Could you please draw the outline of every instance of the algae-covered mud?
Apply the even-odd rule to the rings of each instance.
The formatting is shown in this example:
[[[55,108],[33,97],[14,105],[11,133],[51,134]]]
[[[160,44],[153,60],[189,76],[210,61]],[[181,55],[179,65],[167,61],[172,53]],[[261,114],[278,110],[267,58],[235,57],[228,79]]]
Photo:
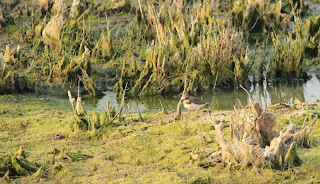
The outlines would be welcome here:
[[[109,0],[1,0],[0,5],[0,183],[245,183],[320,182],[319,167],[319,156],[320,127],[318,118],[320,113],[319,90],[320,7],[317,1],[305,0],[260,1],[232,0],[223,1],[209,0],[198,1],[178,0]],[[181,93],[197,96],[210,103],[197,112],[187,112],[182,107]]]
[[[216,152],[221,150],[216,124],[217,120],[224,123],[221,128],[224,137],[228,142],[230,135],[231,121],[247,123],[240,106],[238,111],[201,111],[198,118],[195,113],[182,113],[182,120],[173,121],[173,114],[151,113],[143,113],[140,118],[138,114],[123,114],[120,121],[118,117],[113,121],[108,121],[108,112],[85,112],[96,124],[86,130],[75,128],[74,113],[70,104],[62,103],[53,98],[36,97],[23,95],[18,96],[4,95],[1,99],[0,139],[1,153],[0,165],[1,183],[31,183],[35,182],[46,183],[149,183],[155,182],[164,183],[196,182],[205,183],[227,183],[234,182],[238,183],[259,182],[265,183],[294,182],[319,182],[320,178],[318,170],[320,166],[318,160],[319,156],[320,127],[319,122],[316,118],[320,111],[317,101],[308,106],[302,103],[291,105],[280,104],[269,107],[269,113],[273,112],[278,115],[274,129],[275,132],[286,129],[292,133],[292,139],[286,139],[288,145],[295,140],[294,135],[304,135],[298,142],[295,153],[298,157],[298,162],[287,162],[291,164],[283,165],[276,162],[263,162],[258,165],[250,166],[250,159],[245,161],[231,159],[227,162],[222,161],[216,162],[212,161]],[[311,129],[305,133],[300,132],[312,124]],[[251,110],[246,108],[247,113],[253,118]],[[77,117],[87,117],[81,114]],[[294,129],[289,127],[294,125]]]

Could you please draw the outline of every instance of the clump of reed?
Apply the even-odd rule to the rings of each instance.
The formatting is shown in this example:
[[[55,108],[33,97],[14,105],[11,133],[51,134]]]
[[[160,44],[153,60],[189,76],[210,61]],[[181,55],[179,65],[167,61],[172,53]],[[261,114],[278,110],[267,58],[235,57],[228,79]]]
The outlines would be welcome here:
[[[272,36],[273,51],[270,58],[270,63],[268,68],[267,77],[268,80],[287,79],[306,79],[309,77],[304,70],[303,66],[304,56],[304,42],[302,37],[298,33],[294,38],[292,33],[286,34],[277,34],[273,33]]]
[[[87,132],[87,131],[92,133],[96,136],[99,132],[97,131],[115,115],[115,113],[113,113],[114,109],[110,109],[108,112],[104,113],[93,112],[93,115],[91,116],[88,115],[83,105],[82,99],[78,92],[78,96],[76,100],[73,96],[72,96],[70,91],[68,91],[69,100],[73,110],[73,116],[72,131],[80,131]]]
[[[21,52],[20,45],[19,45],[11,50],[9,46],[7,44],[6,49],[6,50],[3,57],[1,53],[0,62],[0,94],[11,93],[23,90],[32,91],[34,90],[33,82],[28,77],[24,75],[25,74],[17,71],[23,70],[26,66],[27,61],[26,61],[28,57],[23,53]]]
[[[77,98],[73,97],[69,90],[68,93],[69,100],[73,110],[73,121],[71,125],[72,132],[80,133],[84,133],[86,139],[89,138],[100,138],[105,129],[111,126],[112,127],[117,123],[117,125],[121,124],[128,125],[128,123],[123,116],[124,101],[125,95],[127,89],[126,87],[122,95],[122,99],[121,106],[118,112],[116,112],[115,107],[113,107],[107,98],[105,109],[104,107],[104,112],[98,112],[96,111],[92,112],[92,115],[87,113],[85,109],[82,101],[82,97],[80,95],[80,87],[78,84],[78,94]],[[133,122],[132,116],[130,112],[130,106],[128,103],[128,107],[130,116],[130,121],[128,122]],[[140,120],[142,120],[139,110],[138,109],[138,113],[140,117]]]
[[[292,26],[292,30],[287,32],[277,31],[273,31],[271,34],[271,39],[267,38],[265,43],[262,44],[262,51],[260,47],[261,44],[256,44],[253,62],[257,64],[255,66],[256,71],[254,74],[254,82],[257,76],[259,82],[267,81],[272,82],[281,82],[281,80],[293,80],[290,82],[300,82],[308,80],[310,77],[306,71],[305,65],[306,55],[316,56],[317,52],[318,40],[319,36],[317,32],[319,30],[314,27],[316,19],[307,20],[304,24],[301,23],[301,19],[296,16],[294,22],[291,22]],[[271,45],[267,43],[271,40]]]
[[[137,12],[141,20],[139,26],[145,30],[145,38],[149,35],[153,35],[154,39],[148,43],[148,48],[144,57],[145,61],[144,66],[134,72],[137,75],[129,75],[131,68],[139,62],[134,61],[129,64],[128,61],[123,61],[123,67],[119,81],[116,85],[119,93],[127,81],[131,87],[130,93],[143,95],[164,93],[171,92],[180,92],[183,87],[184,72],[188,60],[190,63],[187,76],[189,82],[187,92],[194,92],[200,90],[207,89],[214,84],[216,76],[219,75],[219,80],[224,81],[231,84],[236,83],[243,83],[247,78],[249,59],[247,45],[243,40],[243,32],[230,26],[224,26],[219,18],[215,18],[218,5],[215,1],[208,0],[201,2],[195,2],[192,8],[189,9],[187,4],[183,1],[173,1],[167,0],[159,4],[159,9],[156,9],[152,3],[144,4],[147,8]],[[145,17],[144,22],[141,17]],[[217,84],[222,86],[222,83]]]
[[[77,84],[78,76],[85,76],[86,82],[84,85],[86,89],[90,89],[90,94],[95,95],[100,95],[101,93],[95,86],[92,70],[91,63],[102,58],[99,53],[97,57],[92,56],[92,51],[88,48],[94,48],[95,43],[99,37],[89,25],[87,28],[86,16],[90,11],[90,7],[85,7],[85,1],[74,1],[70,9],[66,9],[66,1],[56,1],[52,8],[52,9],[56,6],[58,9],[57,14],[51,13],[53,11],[49,11],[50,5],[46,11],[48,18],[40,21],[32,14],[32,26],[25,33],[22,29],[16,35],[17,39],[20,40],[26,41],[32,49],[24,55],[30,55],[26,63],[21,64],[21,70],[25,68],[28,73],[33,73],[33,78],[46,78],[48,83],[53,83],[56,85],[61,85],[66,83]],[[20,58],[16,59],[13,54],[9,53],[4,57],[16,64],[22,63]],[[107,44],[111,41],[108,37]],[[111,53],[107,51],[105,55],[109,54]],[[109,50],[111,49],[109,48],[103,50]]]
[[[7,84],[8,80],[12,75],[12,69],[9,69],[6,65],[1,63],[0,70],[0,94],[2,94],[6,92]]]
[[[320,16],[315,16],[317,17],[309,17],[304,23],[301,28],[302,35],[307,38],[305,42],[305,54],[311,56],[317,56],[319,59],[320,53],[319,48],[320,48],[319,44],[320,34],[320,28],[319,30],[320,22]]]

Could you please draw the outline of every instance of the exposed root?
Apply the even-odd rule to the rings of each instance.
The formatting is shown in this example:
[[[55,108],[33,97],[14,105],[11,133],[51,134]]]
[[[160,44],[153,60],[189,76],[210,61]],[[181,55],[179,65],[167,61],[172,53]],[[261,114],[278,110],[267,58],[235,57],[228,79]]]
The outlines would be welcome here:
[[[316,116],[310,124],[304,128],[297,132],[295,132],[295,125],[292,123],[289,124],[283,131],[282,138],[285,143],[290,144],[293,142],[297,142],[295,143],[299,146],[309,147],[310,145],[310,140],[309,135],[311,132],[313,126],[318,118],[318,116]]]

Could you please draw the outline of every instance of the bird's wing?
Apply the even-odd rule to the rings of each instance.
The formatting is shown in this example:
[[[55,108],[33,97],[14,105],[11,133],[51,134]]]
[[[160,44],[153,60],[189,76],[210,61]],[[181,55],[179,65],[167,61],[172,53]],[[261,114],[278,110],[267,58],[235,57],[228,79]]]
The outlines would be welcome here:
[[[198,104],[205,104],[206,102],[197,97],[195,97],[191,96],[190,99],[193,103]]]

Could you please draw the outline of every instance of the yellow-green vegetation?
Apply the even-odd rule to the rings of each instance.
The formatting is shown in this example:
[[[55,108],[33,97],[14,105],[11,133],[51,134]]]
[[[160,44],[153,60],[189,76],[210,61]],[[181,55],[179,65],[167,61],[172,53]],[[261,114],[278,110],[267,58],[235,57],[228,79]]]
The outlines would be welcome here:
[[[295,39],[293,37],[291,32],[289,35],[276,35],[272,34],[272,42],[274,47],[274,51],[270,59],[270,63],[268,69],[267,79],[307,79],[308,77],[307,73],[303,68],[304,48],[303,41],[298,32]]]
[[[269,30],[273,30],[278,29],[284,31],[287,27],[292,18],[297,14],[301,15],[305,13],[308,9],[308,7],[304,5],[304,1],[297,0],[291,1],[292,0],[274,1],[270,0],[264,1],[253,1],[239,0],[235,0],[230,12],[232,17],[231,20],[233,24],[246,30],[250,32],[266,32]]]
[[[263,132],[266,125],[263,117],[250,114],[237,116],[238,128],[244,135],[234,136],[237,131],[230,131],[234,113],[229,111],[209,113],[204,110],[199,118],[193,113],[183,113],[179,104],[176,115],[167,112],[161,101],[162,112],[145,114],[123,114],[125,93],[135,95],[163,94],[173,92],[180,93],[185,85],[185,92],[192,93],[221,85],[237,86],[246,83],[254,65],[258,65],[258,80],[271,80],[279,78],[307,78],[304,66],[305,52],[319,50],[319,17],[309,18],[303,23],[300,15],[308,9],[302,0],[284,1],[237,0],[219,1],[214,0],[192,1],[163,0],[159,1],[129,0],[94,1],[88,0],[52,0],[16,1],[5,0],[0,2],[0,44],[0,82],[0,94],[35,90],[40,80],[43,86],[76,86],[86,89],[92,97],[102,95],[96,85],[95,79],[102,79],[114,86],[118,96],[123,95],[121,107],[118,113],[108,101],[106,112],[86,111],[79,94],[74,98],[69,91],[69,101],[28,95],[0,95],[0,183],[87,183],[91,182],[106,183],[240,183],[320,182],[319,167],[320,124],[316,117],[320,114],[319,103],[311,106],[301,103],[272,110],[280,116],[271,127],[272,136],[261,142],[257,139],[260,146],[248,145],[249,150],[239,149],[245,143],[233,144],[234,151],[219,152],[224,140],[240,139],[251,142],[242,126],[249,121],[260,121],[258,130],[254,122],[247,128],[266,135],[271,132]],[[252,53],[252,33],[263,33],[261,40],[266,49],[270,45],[270,52]],[[254,151],[267,150],[273,163],[260,161]],[[286,154],[270,154],[278,151],[270,143],[280,135],[275,141]],[[296,136],[293,129],[307,131],[306,136]],[[280,142],[282,133],[288,135],[286,142]],[[271,45],[264,36],[269,34],[272,40]],[[237,149],[248,152],[234,153]],[[222,163],[215,163],[212,159],[218,159]],[[291,137],[300,137],[292,142]],[[263,54],[270,53],[270,57]]]
[[[179,183],[183,182],[198,183],[229,183],[234,182],[241,183],[260,182],[264,183],[295,182],[320,182],[320,176],[318,170],[319,166],[319,157],[320,125],[318,119],[313,127],[309,141],[310,148],[297,147],[297,153],[301,160],[301,165],[280,170],[272,169],[267,166],[261,168],[259,174],[250,166],[241,169],[232,164],[218,163],[211,163],[207,161],[208,156],[219,149],[217,143],[213,121],[229,121],[233,113],[229,111],[213,113],[210,120],[207,112],[201,112],[201,118],[193,114],[182,113],[182,119],[177,121],[171,121],[173,114],[166,115],[160,114],[142,114],[144,121],[140,121],[138,115],[132,114],[132,120],[129,115],[123,115],[124,119],[120,121],[116,119],[113,123],[99,130],[100,134],[94,134],[90,131],[76,131],[72,132],[73,114],[72,108],[68,101],[59,101],[53,98],[36,98],[32,96],[13,95],[5,95],[0,97],[0,133],[1,161],[10,157],[11,161],[4,167],[2,161],[0,165],[1,183],[11,182],[22,183],[38,182],[43,183],[86,183],[90,182],[119,183],[125,182],[132,183]],[[290,120],[300,129],[311,122],[320,111],[319,107],[311,107],[307,110],[293,110],[289,108],[284,113],[282,109],[273,111],[279,115],[279,124],[276,129],[281,130]],[[227,122],[223,127],[222,131],[226,139],[230,139],[230,129]],[[88,116],[94,119],[101,113],[88,111]],[[16,167],[10,170],[8,174],[5,169],[9,167]],[[21,167],[14,165],[15,160],[20,163]],[[27,171],[19,174],[15,171],[23,171]],[[300,108],[297,104],[295,108]],[[27,162],[27,166],[22,164]]]
[[[320,30],[319,31],[320,20],[320,16],[316,16],[318,17],[309,17],[305,22],[302,27],[302,34],[308,38],[306,41],[306,46],[305,51],[307,55],[312,56],[317,56],[317,62],[319,59],[320,54],[319,50],[320,46],[319,48]]]
[[[167,0],[159,3],[160,8],[156,8],[151,2],[144,4],[143,8],[136,12],[139,24],[133,27],[139,30],[134,32],[132,37],[141,42],[140,39],[153,40],[148,42],[148,48],[144,56],[145,60],[144,65],[132,59],[128,61],[124,61],[119,82],[117,84],[117,92],[121,92],[121,89],[127,80],[132,88],[131,92],[135,94],[146,95],[173,92],[181,92],[183,85],[184,72],[188,62],[190,62],[187,75],[189,80],[187,92],[193,92],[208,89],[213,86],[216,76],[219,75],[219,80],[230,84],[235,83],[243,84],[247,78],[249,70],[249,59],[248,46],[244,41],[243,32],[226,24],[218,17],[216,17],[218,4],[213,1],[195,2],[191,9],[188,8],[187,2],[176,2]],[[144,37],[137,35],[141,33]]]
[[[35,15],[36,13],[33,8],[31,14],[27,16],[31,23],[29,29],[20,29],[11,37],[17,42],[23,44],[23,50],[19,45],[11,51],[8,45],[0,65],[5,65],[9,70],[13,70],[17,73],[19,73],[19,77],[30,77],[31,81],[26,82],[32,86],[32,81],[39,80],[43,80],[45,85],[53,84],[58,86],[66,83],[77,84],[78,76],[86,75],[85,77],[89,82],[84,85],[90,90],[90,94],[95,95],[102,94],[94,87],[95,83],[91,81],[93,76],[92,74],[91,63],[96,59],[91,56],[91,50],[87,48],[92,48],[96,39],[93,35],[95,34],[91,28],[87,28],[83,17],[91,10],[84,2],[73,1],[70,12],[66,12],[67,1],[56,1],[53,6],[48,5],[48,1],[40,1],[41,5],[41,11],[48,13],[46,18],[40,19]],[[27,9],[28,2],[24,2],[15,8]],[[57,6],[57,11],[49,16],[49,13]],[[4,92],[11,92],[5,88],[0,88]],[[6,82],[6,77],[1,79]]]
[[[254,64],[261,66],[256,77],[262,79],[265,72],[269,71],[268,80],[285,76],[289,78],[308,78],[304,73],[304,53],[308,52],[308,48],[314,51],[318,45],[317,32],[318,18],[309,18],[304,24],[303,34],[298,31],[292,33],[288,28],[291,23],[300,27],[299,16],[308,10],[303,1],[258,1],[232,0],[222,3],[213,0],[197,1],[182,1],[164,0],[160,1],[126,0],[99,1],[81,0],[77,1],[65,0],[53,1],[47,0],[21,1],[15,3],[7,1],[0,2],[0,20],[10,20],[5,17],[12,17],[17,20],[15,25],[3,24],[6,32],[12,40],[0,47],[5,51],[5,57],[8,69],[15,71],[19,78],[27,79],[26,82],[31,84],[35,81],[41,80],[45,86],[78,85],[79,76],[86,76],[88,82],[83,84],[91,95],[97,96],[101,94],[95,85],[94,79],[103,79],[115,86],[116,93],[120,96],[127,81],[130,94],[137,95],[163,94],[171,92],[182,92],[184,72],[188,62],[188,85],[187,92],[194,93],[198,91],[211,89],[215,83],[217,87],[224,85],[232,87],[249,83],[248,77]],[[254,39],[252,33],[270,35],[272,30],[274,41],[272,45],[270,62],[258,59],[265,56],[259,52],[259,57],[253,56],[248,40]],[[12,91],[1,87],[2,93],[11,93]],[[20,52],[18,56],[13,53],[14,49],[18,50],[20,44]],[[268,44],[268,40],[261,35],[263,44]],[[4,50],[7,44],[11,50]],[[0,80],[6,81],[5,75]],[[26,23],[21,25],[20,20]],[[310,39],[305,39],[310,35]]]
[[[252,1],[238,0],[234,2],[234,6],[232,7],[231,14],[232,17],[231,20],[234,26],[240,27],[251,32],[267,32],[267,30],[278,29],[285,29],[290,20],[297,11],[297,7],[300,3],[300,0],[297,5],[296,3],[291,4],[291,1],[273,1],[269,0],[265,1]],[[296,5],[294,8],[292,5]],[[301,10],[303,9],[301,6]],[[283,10],[287,9],[287,11]]]

